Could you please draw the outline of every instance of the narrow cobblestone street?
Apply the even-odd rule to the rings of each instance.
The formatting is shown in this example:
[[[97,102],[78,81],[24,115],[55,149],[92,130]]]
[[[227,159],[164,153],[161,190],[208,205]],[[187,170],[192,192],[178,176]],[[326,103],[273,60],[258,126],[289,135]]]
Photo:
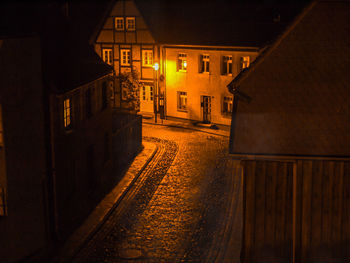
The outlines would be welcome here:
[[[157,152],[146,168],[141,174],[133,186],[100,229],[87,243],[73,259],[72,262],[214,262],[218,248],[222,245],[227,217],[228,203],[232,196],[233,187],[232,180],[225,172],[228,160],[227,156],[228,138],[197,131],[172,127],[143,124],[143,140],[157,144]]]

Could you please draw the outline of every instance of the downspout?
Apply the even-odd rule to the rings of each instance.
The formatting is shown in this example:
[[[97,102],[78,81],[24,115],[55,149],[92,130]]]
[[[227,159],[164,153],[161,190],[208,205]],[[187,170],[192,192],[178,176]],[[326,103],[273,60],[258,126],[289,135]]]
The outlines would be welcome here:
[[[45,191],[44,196],[46,204],[46,218],[47,239],[49,244],[52,244],[52,242],[57,241],[58,234],[57,229],[57,215],[56,204],[55,181],[54,152],[53,149],[53,130],[52,115],[53,117],[52,108],[52,101],[50,97],[50,87],[48,81],[46,77],[48,74],[46,67],[43,65],[46,65],[44,55],[45,57],[44,51],[42,54],[42,63],[43,85],[43,93],[42,100],[44,119],[44,136],[46,164],[45,179]],[[46,43],[41,42],[43,47]]]

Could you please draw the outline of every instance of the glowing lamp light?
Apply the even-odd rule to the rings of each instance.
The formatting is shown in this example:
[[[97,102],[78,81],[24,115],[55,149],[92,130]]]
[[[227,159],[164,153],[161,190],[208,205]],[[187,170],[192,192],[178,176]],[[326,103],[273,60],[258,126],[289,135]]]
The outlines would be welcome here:
[[[187,61],[184,61],[184,67],[187,68]]]
[[[156,62],[153,66],[153,68],[157,71],[159,68],[159,64],[157,63]]]

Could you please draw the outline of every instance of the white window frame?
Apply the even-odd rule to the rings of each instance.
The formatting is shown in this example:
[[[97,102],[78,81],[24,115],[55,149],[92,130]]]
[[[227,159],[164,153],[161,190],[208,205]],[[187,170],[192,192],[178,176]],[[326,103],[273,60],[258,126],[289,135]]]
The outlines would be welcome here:
[[[120,65],[123,66],[130,66],[131,64],[131,49],[121,49],[120,52]]]
[[[114,64],[113,63],[113,57],[112,48],[102,48],[102,58],[104,62],[110,65]]]
[[[72,100],[69,96],[68,98],[65,98],[63,102],[63,113],[64,127],[67,131],[68,130],[72,129]]]
[[[177,110],[180,111],[187,111],[187,92],[179,91],[177,93]]]
[[[147,49],[143,49],[142,52],[142,66],[145,67],[152,67],[153,65],[153,50]]]
[[[135,17],[126,17],[126,30],[129,31],[135,31],[136,29],[136,21]]]
[[[153,101],[154,97],[152,96],[154,95],[153,92],[153,86],[149,85],[144,85],[142,88],[142,101]],[[145,96],[147,95],[146,92],[147,94],[147,90],[148,88],[149,96],[150,97]]]
[[[201,56],[201,71],[199,72],[204,73],[210,74],[209,73],[210,66],[209,68],[210,62],[210,58],[209,54],[204,54],[202,55]]]
[[[227,55],[223,56],[223,75],[227,75],[232,76],[232,55]]]
[[[178,71],[183,72],[187,72],[187,54],[183,53],[179,53],[178,56]]]
[[[250,57],[248,56],[242,56],[241,59],[241,70],[242,70],[249,67],[250,65]]]
[[[115,17],[115,29],[118,31],[124,31],[124,17]],[[119,21],[120,23],[117,22]]]
[[[233,96],[224,96],[223,99],[222,109],[222,113],[225,115],[232,114],[233,104]]]

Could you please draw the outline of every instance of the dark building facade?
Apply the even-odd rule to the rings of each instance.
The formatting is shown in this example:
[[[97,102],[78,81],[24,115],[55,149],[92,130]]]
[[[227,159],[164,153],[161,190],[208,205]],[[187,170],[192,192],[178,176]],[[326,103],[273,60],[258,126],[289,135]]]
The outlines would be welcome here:
[[[0,248],[1,262],[16,262],[20,260],[34,260],[39,255],[47,252],[51,244],[58,240],[64,240],[82,221],[96,205],[100,199],[116,181],[114,170],[120,171],[141,147],[141,120],[132,115],[122,114],[115,111],[114,106],[113,68],[103,62],[87,43],[76,37],[75,32],[69,24],[69,20],[57,12],[57,6],[42,4],[37,11],[38,22],[34,12],[27,21],[27,27],[19,26],[15,23],[8,30],[1,26],[0,49],[0,163]],[[111,146],[121,141],[124,147],[115,149]]]
[[[231,126],[230,151],[240,167],[243,178],[243,226],[242,262],[350,262],[350,223],[350,194],[350,135],[349,117],[350,81],[348,70],[350,63],[349,35],[350,25],[348,17],[350,10],[350,3],[345,1],[314,1],[299,15],[291,25],[253,64],[250,69],[241,73],[228,86],[230,91],[235,95]]]

